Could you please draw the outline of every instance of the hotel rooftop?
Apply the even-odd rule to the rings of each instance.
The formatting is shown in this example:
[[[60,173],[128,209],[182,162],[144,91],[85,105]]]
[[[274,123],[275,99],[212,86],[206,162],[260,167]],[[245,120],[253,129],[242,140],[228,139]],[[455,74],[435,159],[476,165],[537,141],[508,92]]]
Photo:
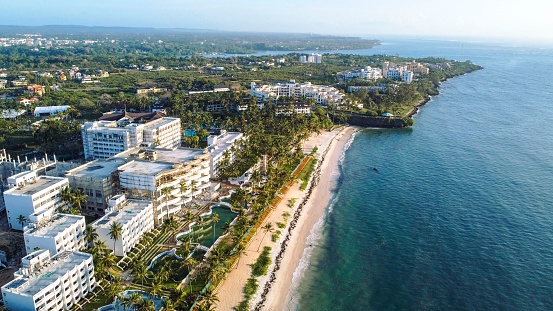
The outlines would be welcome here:
[[[100,178],[101,179],[109,177],[111,174],[117,170],[119,166],[123,165],[125,162],[123,159],[105,161],[99,160],[93,161],[85,164],[67,172],[72,176],[79,177],[87,177],[96,179]]]
[[[37,228],[31,228],[25,231],[25,235],[29,235],[38,237],[42,237],[55,238],[59,233],[63,232],[78,222],[85,218],[81,215],[63,214],[55,214],[49,221],[36,227]]]
[[[212,157],[216,157],[220,154],[231,148],[235,141],[243,137],[243,133],[237,132],[227,132],[226,134],[222,135],[220,135],[215,143],[209,147]]]
[[[23,195],[32,196],[32,195],[57,184],[60,183],[60,184],[64,182],[65,178],[57,177],[45,176],[41,176],[32,182],[27,183],[22,187],[15,187],[8,190],[3,193],[7,194],[18,195]]]
[[[56,281],[78,265],[89,259],[93,255],[85,253],[65,251],[54,256],[40,269],[27,276],[21,278],[17,278],[3,287],[5,289],[24,295],[34,296],[35,295],[51,284]],[[24,259],[33,259],[28,257],[33,256],[37,253],[33,253],[23,258]]]
[[[175,164],[185,164],[194,160],[199,156],[206,154],[203,149],[178,148],[173,150],[169,149],[153,149],[156,154],[157,159],[153,161],[149,161],[145,159],[137,158],[133,161],[119,167],[120,170],[131,174],[156,176],[156,175],[164,171],[175,168]],[[123,158],[132,159],[132,154],[136,154],[141,150],[137,147],[118,154],[112,159],[121,157]]]
[[[92,224],[98,227],[105,228],[109,228],[113,222],[116,222],[123,226],[132,221],[136,215],[140,213],[151,205],[151,201],[128,199],[123,202],[119,209],[110,212],[99,219]]]

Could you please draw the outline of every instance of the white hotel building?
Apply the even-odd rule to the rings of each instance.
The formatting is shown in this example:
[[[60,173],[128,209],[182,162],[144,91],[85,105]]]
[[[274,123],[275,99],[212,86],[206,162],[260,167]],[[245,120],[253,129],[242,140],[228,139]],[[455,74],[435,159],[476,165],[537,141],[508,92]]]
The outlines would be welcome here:
[[[26,226],[24,232],[24,238],[27,255],[34,252],[35,248],[49,250],[52,255],[56,254],[63,251],[78,251],[85,248],[84,232],[85,228],[85,217],[80,215],[62,214],[56,214],[52,217],[39,220],[31,216],[30,221],[35,221]]]
[[[116,256],[124,256],[137,244],[144,233],[148,232],[154,228],[154,224],[153,207],[151,201],[128,199],[123,194],[112,197],[109,202],[111,211],[107,211],[107,214],[90,224],[96,231],[98,235],[98,239],[103,241],[107,247],[113,250]],[[115,241],[109,236],[110,228],[115,221],[122,227],[120,238]]]
[[[22,267],[14,275],[15,279],[2,287],[2,296],[5,306],[9,310],[26,311],[67,310],[77,305],[80,300],[93,290],[96,284],[94,273],[93,259],[91,254],[65,251],[50,258],[49,250],[39,250],[22,258]]]
[[[135,148],[120,154],[115,158],[126,158],[129,162],[118,168],[118,177],[121,190],[128,198],[152,200],[154,208],[154,216],[156,225],[161,224],[163,219],[181,210],[183,205],[191,201],[193,197],[199,196],[206,189],[211,186],[210,179],[210,156],[207,150],[201,149],[179,148],[173,150],[167,149],[144,149]],[[189,188],[182,192],[181,184]],[[162,193],[165,188],[170,189],[168,194]]]
[[[57,208],[64,204],[59,196],[63,188],[68,187],[68,179],[59,177],[43,176],[37,177],[35,172],[24,172],[8,178],[8,184],[12,187],[4,192],[4,198],[9,224],[12,229],[23,230],[23,226],[19,221],[20,216],[24,217],[27,222],[30,218],[31,214],[35,214],[39,218],[48,217],[54,214]]]
[[[155,146],[161,148],[176,148],[180,146],[181,142],[181,122],[179,118],[172,118],[164,117],[145,124],[130,123],[129,118],[124,118],[117,121],[101,121],[87,122],[82,126],[81,131],[84,149],[85,159],[106,159],[114,156],[119,153],[140,145]]]
[[[229,153],[229,159],[231,163],[234,161],[234,155],[232,151],[232,147],[241,139],[243,138],[243,133],[235,132],[227,132],[222,129],[220,135],[210,135],[208,138],[208,149],[210,153],[210,176],[215,179],[218,176],[220,163],[224,156],[225,151]]]
[[[347,81],[351,79],[358,78],[368,80],[375,80],[383,78],[383,72],[381,68],[374,68],[367,66],[359,70],[341,72],[337,74],[338,81],[343,82]]]
[[[317,104],[324,105],[332,104],[339,105],[345,102],[345,96],[336,88],[329,86],[313,85],[309,82],[301,83],[295,83],[295,80],[291,80],[287,83],[279,83],[275,85],[256,85],[255,82],[251,82],[251,95],[256,97],[260,100],[265,101],[270,98],[275,99],[282,97],[289,97],[299,99],[304,98],[309,99],[313,99]]]

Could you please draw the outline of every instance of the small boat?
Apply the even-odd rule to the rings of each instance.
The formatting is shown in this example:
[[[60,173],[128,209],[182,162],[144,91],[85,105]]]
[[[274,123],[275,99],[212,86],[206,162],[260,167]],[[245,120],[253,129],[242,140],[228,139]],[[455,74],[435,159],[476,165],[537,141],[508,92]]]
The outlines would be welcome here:
[[[376,172],[380,171],[377,169],[379,168],[374,167],[373,166],[373,170]]]

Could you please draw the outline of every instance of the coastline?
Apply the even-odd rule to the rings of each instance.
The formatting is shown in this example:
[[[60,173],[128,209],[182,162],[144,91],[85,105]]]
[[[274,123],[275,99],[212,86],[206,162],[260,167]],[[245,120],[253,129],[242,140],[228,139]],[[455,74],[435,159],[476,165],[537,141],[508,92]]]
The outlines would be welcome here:
[[[319,162],[315,171],[311,177],[307,190],[299,190],[301,182],[296,182],[281,196],[281,200],[263,223],[275,223],[283,221],[283,213],[288,212],[292,216],[276,242],[272,241],[270,235],[264,236],[262,229],[255,233],[250,242],[246,247],[246,252],[231,270],[226,279],[217,290],[219,301],[215,310],[231,310],[243,300],[243,289],[251,273],[250,265],[256,261],[263,247],[268,246],[272,248],[271,257],[272,263],[269,267],[267,275],[258,278],[259,287],[256,294],[252,300],[251,307],[257,310],[282,310],[291,284],[294,272],[302,259],[307,239],[316,223],[322,219],[334,194],[334,187],[337,181],[336,177],[330,175],[334,171],[339,172],[339,164],[346,144],[358,129],[357,127],[344,127],[333,131],[311,136],[303,145],[304,153],[309,153],[317,146],[317,151],[315,156]],[[295,201],[292,207],[288,205],[291,199]]]
[[[284,310],[291,300],[290,295],[293,291],[293,282],[298,273],[302,273],[303,267],[299,266],[303,259],[307,260],[309,256],[306,251],[310,254],[308,240],[312,235],[313,230],[318,230],[320,225],[324,224],[324,218],[335,192],[339,173],[339,166],[343,155],[343,151],[353,135],[358,129],[354,127],[346,127],[334,136],[318,159],[322,160],[312,177],[307,191],[301,202],[295,208],[294,219],[290,224],[286,235],[279,246],[278,254],[269,269],[269,274],[260,280],[260,291],[256,297],[254,310]]]

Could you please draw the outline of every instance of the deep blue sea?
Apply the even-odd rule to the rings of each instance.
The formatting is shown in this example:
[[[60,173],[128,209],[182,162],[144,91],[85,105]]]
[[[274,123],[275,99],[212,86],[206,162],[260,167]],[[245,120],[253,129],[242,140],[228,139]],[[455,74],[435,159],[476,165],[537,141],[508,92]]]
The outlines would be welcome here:
[[[335,199],[315,242],[294,298],[287,308],[292,310],[553,310],[553,49],[522,47],[453,41],[407,40],[393,39],[372,50],[355,51],[360,54],[388,54],[413,57],[435,56],[458,60],[471,60],[485,69],[452,79],[442,84],[440,96],[435,96],[415,117],[415,125],[410,129],[395,130],[367,129],[359,133],[346,153]]]

